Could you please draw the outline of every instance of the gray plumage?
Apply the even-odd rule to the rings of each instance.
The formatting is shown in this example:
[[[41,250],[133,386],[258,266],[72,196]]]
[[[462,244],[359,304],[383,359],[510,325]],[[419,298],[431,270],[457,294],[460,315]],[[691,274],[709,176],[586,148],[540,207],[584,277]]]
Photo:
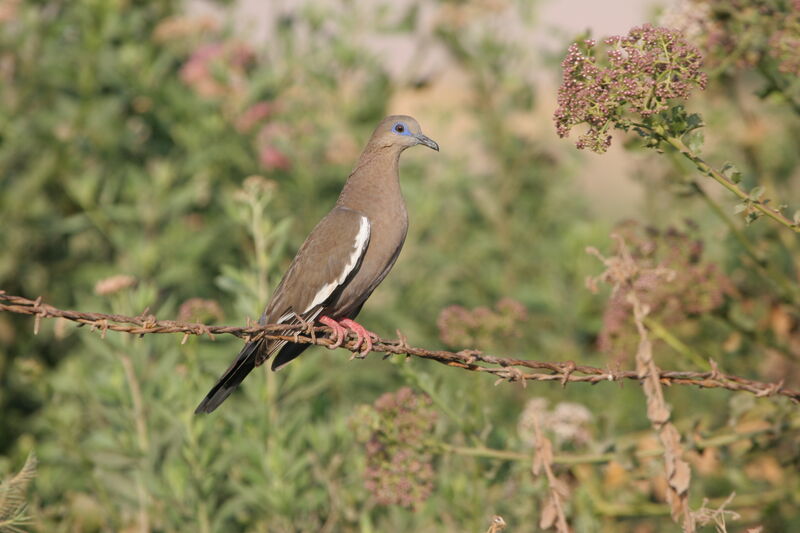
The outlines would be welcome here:
[[[392,268],[402,248],[408,229],[408,215],[399,182],[399,156],[407,148],[420,143],[438,151],[438,145],[423,134],[416,120],[408,116],[397,115],[385,118],[376,128],[344,186],[335,206],[315,227],[304,242],[272,296],[259,322],[263,324],[299,324],[303,321],[315,321],[323,317],[329,317],[337,321],[355,318],[367,299]],[[277,370],[302,353],[310,345],[261,339],[246,344],[237,357],[196,409],[195,413],[212,412],[227,398],[250,372],[277,351],[271,369]]]

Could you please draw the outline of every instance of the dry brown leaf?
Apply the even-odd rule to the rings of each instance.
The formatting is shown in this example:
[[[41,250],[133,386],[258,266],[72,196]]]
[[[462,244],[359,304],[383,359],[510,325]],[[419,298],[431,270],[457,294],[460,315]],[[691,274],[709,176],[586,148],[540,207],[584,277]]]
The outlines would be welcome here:
[[[627,471],[619,462],[612,460],[606,466],[604,470],[604,476],[603,483],[606,490],[610,490],[627,485],[629,483],[630,477]]]
[[[786,306],[779,305],[772,308],[769,319],[771,329],[777,338],[784,339],[788,337],[791,331],[794,322],[790,314],[787,310]]]
[[[742,335],[738,332],[732,332],[728,337],[723,343],[722,346],[723,350],[729,353],[735,352],[741,347],[743,339]]]
[[[686,457],[687,459],[698,472],[705,475],[717,473],[720,467],[719,452],[717,448],[705,448],[702,452],[692,451],[687,452]]]
[[[650,478],[650,489],[655,500],[660,501],[665,501],[668,499],[669,485],[665,474],[661,474]]]
[[[545,464],[553,464],[552,442],[547,438],[537,438],[537,444],[533,462],[533,474],[537,476],[541,473]]]
[[[549,529],[555,525],[558,514],[557,507],[553,497],[549,496],[546,500],[541,512],[539,524],[539,527],[543,529]]]
[[[668,478],[670,485],[678,494],[682,494],[688,491],[691,479],[691,471],[687,462],[680,458],[682,454],[682,449],[680,443],[680,435],[672,424],[666,424],[661,432],[662,438],[662,443],[665,448],[665,459]]]
[[[532,420],[536,441],[532,469],[534,475],[544,472],[548,483],[549,494],[543,506],[540,518],[540,527],[546,529],[553,527],[560,533],[570,533],[562,504],[562,499],[566,499],[569,495],[569,490],[566,484],[555,476],[552,469],[554,459],[551,439],[546,437],[541,428],[538,414]]]
[[[765,480],[774,485],[780,485],[784,480],[784,473],[778,461],[772,456],[762,455],[745,466],[744,471],[751,479],[760,479]]]

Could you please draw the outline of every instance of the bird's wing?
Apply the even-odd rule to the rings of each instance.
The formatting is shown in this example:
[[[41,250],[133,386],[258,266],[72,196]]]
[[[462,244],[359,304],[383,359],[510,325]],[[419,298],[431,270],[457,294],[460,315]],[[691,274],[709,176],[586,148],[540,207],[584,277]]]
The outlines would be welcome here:
[[[286,273],[276,289],[260,321],[263,324],[289,324],[298,325],[315,320],[325,306],[346,284],[359,269],[370,240],[370,223],[366,216],[357,211],[345,207],[337,206],[317,224],[299,250]],[[269,342],[259,353],[255,365],[260,365],[276,351],[286,345],[287,341]]]
[[[296,255],[284,277],[276,289],[260,321],[261,325],[274,323],[298,325],[315,320],[325,306],[346,284],[359,269],[370,240],[370,223],[366,216],[350,208],[336,207],[314,228]],[[195,412],[212,412],[223,402],[252,370],[269,358],[271,354],[287,345],[287,341],[262,339],[246,343],[236,358],[199,405]],[[308,345],[294,345],[281,359],[275,369],[297,356]]]
[[[303,320],[313,320],[337,292],[341,290],[359,269],[370,240],[370,223],[366,216],[357,211],[338,206],[318,223],[299,250],[282,280],[276,289],[262,318],[265,323],[299,323],[298,316]]]

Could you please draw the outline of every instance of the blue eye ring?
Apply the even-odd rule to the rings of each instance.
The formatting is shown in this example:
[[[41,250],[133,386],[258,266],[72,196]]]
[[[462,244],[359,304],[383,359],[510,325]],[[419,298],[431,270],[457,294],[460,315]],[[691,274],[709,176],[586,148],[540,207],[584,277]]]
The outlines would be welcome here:
[[[411,133],[405,123],[401,122],[398,122],[393,125],[392,130],[395,133],[401,135],[411,135]]]

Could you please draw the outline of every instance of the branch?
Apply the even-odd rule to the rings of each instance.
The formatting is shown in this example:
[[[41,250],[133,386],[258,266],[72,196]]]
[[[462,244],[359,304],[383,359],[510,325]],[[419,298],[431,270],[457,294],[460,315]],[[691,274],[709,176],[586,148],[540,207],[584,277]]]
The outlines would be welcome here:
[[[162,333],[184,333],[182,344],[190,335],[209,336],[213,341],[218,334],[231,334],[245,339],[265,338],[307,344],[330,346],[334,341],[317,335],[331,333],[331,329],[324,326],[309,326],[301,333],[296,333],[297,325],[254,325],[245,327],[219,326],[163,320],[157,320],[155,316],[147,313],[134,317],[120,315],[63,310],[42,302],[41,297],[34,301],[23,297],[10,295],[0,289],[0,311],[35,316],[34,333],[38,333],[41,319],[58,317],[77,322],[79,326],[90,325],[92,330],[100,330],[103,336],[107,330],[139,335]],[[628,380],[641,382],[645,377],[634,370],[620,371],[576,364],[572,362],[546,362],[488,355],[474,350],[464,350],[457,352],[424,349],[407,345],[404,337],[397,340],[378,339],[373,344],[373,351],[411,356],[432,360],[445,365],[471,371],[491,374],[499,378],[498,382],[555,381],[565,386],[569,382],[596,383]],[[658,370],[659,381],[666,385],[690,385],[702,388],[717,388],[749,392],[759,397],[780,395],[800,404],[800,391],[784,388],[783,382],[767,383],[721,373],[713,363],[711,371],[700,372]],[[353,336],[342,346],[355,354],[360,350]],[[542,370],[548,373],[531,372],[531,370]]]
[[[796,233],[800,233],[800,225],[794,221],[783,215],[779,208],[773,208],[767,205],[767,200],[761,200],[757,198],[751,198],[749,194],[743,190],[734,182],[728,178],[721,172],[708,164],[697,154],[690,149],[679,137],[657,134],[657,136],[673,147],[687,159],[693,163],[700,172],[709,176],[760,213],[767,216]]]

